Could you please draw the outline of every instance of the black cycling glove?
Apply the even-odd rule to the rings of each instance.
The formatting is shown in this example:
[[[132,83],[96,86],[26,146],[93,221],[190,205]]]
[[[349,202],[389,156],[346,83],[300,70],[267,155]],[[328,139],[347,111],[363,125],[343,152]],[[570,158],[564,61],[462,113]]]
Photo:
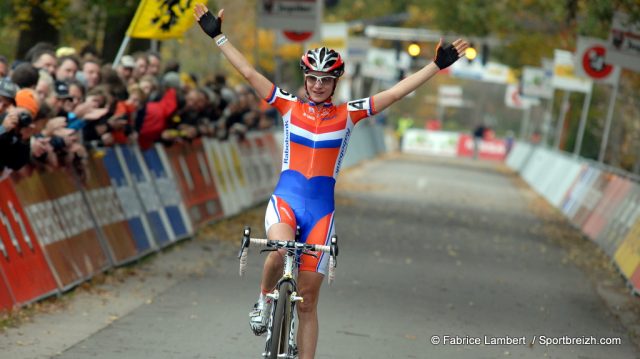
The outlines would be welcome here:
[[[206,34],[213,38],[221,34],[221,29],[222,19],[214,15],[208,10],[200,19],[198,22],[200,26]]]
[[[439,69],[443,69],[451,65],[458,60],[459,56],[458,52],[452,44],[446,43],[442,43],[437,46],[436,51],[436,55],[434,59],[434,62]]]

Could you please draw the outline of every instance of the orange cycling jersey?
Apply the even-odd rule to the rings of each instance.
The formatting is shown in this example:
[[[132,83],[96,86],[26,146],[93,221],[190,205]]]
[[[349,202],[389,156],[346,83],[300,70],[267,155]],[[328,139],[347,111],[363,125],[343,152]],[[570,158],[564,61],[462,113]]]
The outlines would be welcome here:
[[[352,101],[336,106],[330,103],[317,104],[300,100],[275,86],[266,102],[276,108],[282,116],[284,131],[282,169],[278,183],[268,206],[265,221],[266,230],[275,223],[288,223],[293,229],[300,226],[300,241],[312,244],[328,244],[334,229],[333,216],[335,208],[334,201],[335,182],[341,166],[353,128],[358,121],[375,114],[372,97]],[[301,258],[300,270],[316,271],[325,274],[327,259],[323,254],[316,258],[307,255]]]

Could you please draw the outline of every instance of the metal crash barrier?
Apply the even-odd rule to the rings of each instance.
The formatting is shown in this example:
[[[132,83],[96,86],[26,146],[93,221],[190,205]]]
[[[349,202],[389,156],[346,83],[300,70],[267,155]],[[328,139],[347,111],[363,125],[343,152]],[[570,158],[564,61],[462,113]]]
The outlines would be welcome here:
[[[86,178],[81,181],[73,172],[66,169],[35,171],[26,177],[15,175],[0,182],[0,310],[20,307],[51,295],[63,292],[110,268],[131,262],[193,235],[195,230],[213,221],[234,215],[250,207],[267,201],[278,179],[282,150],[282,136],[275,132],[248,133],[247,138],[222,141],[205,138],[166,147],[158,144],[143,152],[136,146],[118,146],[100,150],[89,159]],[[369,158],[384,150],[382,132],[374,126],[363,126],[362,133],[351,140],[352,149],[345,160],[348,166]]]

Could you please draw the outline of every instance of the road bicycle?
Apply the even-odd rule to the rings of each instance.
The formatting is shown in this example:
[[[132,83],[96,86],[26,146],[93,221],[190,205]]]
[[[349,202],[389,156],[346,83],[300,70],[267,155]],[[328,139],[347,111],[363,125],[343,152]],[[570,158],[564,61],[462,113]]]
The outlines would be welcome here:
[[[243,276],[247,265],[248,247],[252,244],[267,248],[261,250],[260,253],[285,249],[283,274],[277,283],[275,291],[266,296],[273,300],[267,326],[267,330],[265,350],[262,356],[263,358],[274,359],[278,358],[293,359],[297,358],[296,331],[296,303],[304,301],[302,297],[298,295],[296,282],[298,262],[297,257],[303,255],[309,255],[317,258],[320,252],[329,254],[329,266],[327,276],[330,285],[335,279],[336,260],[338,252],[337,236],[333,235],[329,245],[314,245],[299,242],[299,230],[296,230],[295,241],[261,239],[250,237],[251,230],[248,226],[244,228],[241,246],[238,256],[240,263],[239,275]]]

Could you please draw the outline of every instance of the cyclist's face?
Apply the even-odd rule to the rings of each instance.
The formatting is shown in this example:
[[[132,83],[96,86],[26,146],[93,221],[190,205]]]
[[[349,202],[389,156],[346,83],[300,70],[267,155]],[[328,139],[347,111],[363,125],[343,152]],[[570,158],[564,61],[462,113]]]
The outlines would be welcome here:
[[[337,80],[335,77],[321,72],[311,72],[305,75],[305,85],[310,97],[311,101],[316,102],[323,102],[331,96]]]

